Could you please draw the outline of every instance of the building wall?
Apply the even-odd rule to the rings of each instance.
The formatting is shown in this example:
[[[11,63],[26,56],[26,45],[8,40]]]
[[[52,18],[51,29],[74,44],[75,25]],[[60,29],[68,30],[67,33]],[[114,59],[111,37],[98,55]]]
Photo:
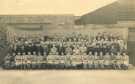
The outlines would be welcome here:
[[[9,41],[12,41],[14,38],[15,37],[23,36],[28,37],[36,35],[46,35],[57,32],[61,32],[60,31],[56,31],[59,30],[64,31],[69,28],[73,28],[74,22],[75,17],[73,15],[67,14],[68,15],[64,14],[66,15],[1,15],[0,18],[0,24],[5,24],[4,25],[4,28],[8,29],[7,30],[8,37],[7,37]],[[1,28],[1,25],[0,26]]]
[[[134,65],[135,65],[135,21],[121,21],[123,22],[119,22],[119,25],[123,26],[128,28],[128,44],[127,47],[128,45],[127,51],[128,49],[128,54],[130,57],[129,58],[129,62]]]
[[[10,23],[14,24],[15,22],[15,24],[20,23],[46,23],[49,24],[47,23],[52,24],[74,24],[74,18],[75,20],[74,15],[66,14],[68,15],[64,14],[66,15],[0,15],[0,23]]]

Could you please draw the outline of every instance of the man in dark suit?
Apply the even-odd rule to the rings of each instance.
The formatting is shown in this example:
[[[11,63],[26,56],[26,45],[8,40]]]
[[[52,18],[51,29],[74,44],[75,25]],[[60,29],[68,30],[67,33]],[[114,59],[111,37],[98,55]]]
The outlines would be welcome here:
[[[59,55],[62,55],[62,52],[65,56],[65,48],[62,44],[61,42],[58,48],[58,51]]]

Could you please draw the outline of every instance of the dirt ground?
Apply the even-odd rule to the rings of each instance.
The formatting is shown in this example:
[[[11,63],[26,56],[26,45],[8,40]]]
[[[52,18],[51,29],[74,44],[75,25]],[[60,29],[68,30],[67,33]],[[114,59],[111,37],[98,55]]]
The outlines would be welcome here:
[[[12,70],[8,71],[2,70],[0,72],[0,84],[135,84],[135,70],[129,70],[125,71],[121,70],[67,70],[69,71],[63,70],[53,70],[31,71],[16,71]]]

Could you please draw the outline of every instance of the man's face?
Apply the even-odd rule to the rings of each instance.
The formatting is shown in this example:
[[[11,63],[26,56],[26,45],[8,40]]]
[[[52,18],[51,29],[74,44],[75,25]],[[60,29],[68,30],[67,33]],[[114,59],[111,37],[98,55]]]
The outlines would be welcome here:
[[[31,55],[30,51],[28,54],[29,55]]]
[[[117,55],[120,55],[120,53],[117,53]]]
[[[109,53],[106,53],[106,55],[109,55]]]
[[[14,56],[17,54],[13,53],[13,57]]]
[[[25,55],[25,53],[22,54]]]
[[[95,56],[97,56],[97,52],[95,52]]]
[[[93,52],[89,52],[89,55],[93,54],[91,53]]]
[[[104,53],[100,52],[100,56],[103,56],[103,54]]]
[[[20,53],[17,54],[20,55]]]
[[[123,53],[124,57],[126,54],[127,53]]]
[[[34,56],[36,53],[37,52],[33,52]]]
[[[44,52],[44,55],[46,55],[46,52]]]

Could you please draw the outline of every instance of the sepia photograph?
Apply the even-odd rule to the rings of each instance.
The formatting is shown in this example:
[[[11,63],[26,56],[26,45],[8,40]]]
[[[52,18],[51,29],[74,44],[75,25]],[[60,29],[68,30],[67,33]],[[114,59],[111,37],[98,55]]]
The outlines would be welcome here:
[[[63,84],[112,84],[135,84],[135,20],[135,0],[71,0],[40,0],[36,1],[32,0],[0,0],[0,83],[3,84],[43,84],[52,84],[56,83]]]

